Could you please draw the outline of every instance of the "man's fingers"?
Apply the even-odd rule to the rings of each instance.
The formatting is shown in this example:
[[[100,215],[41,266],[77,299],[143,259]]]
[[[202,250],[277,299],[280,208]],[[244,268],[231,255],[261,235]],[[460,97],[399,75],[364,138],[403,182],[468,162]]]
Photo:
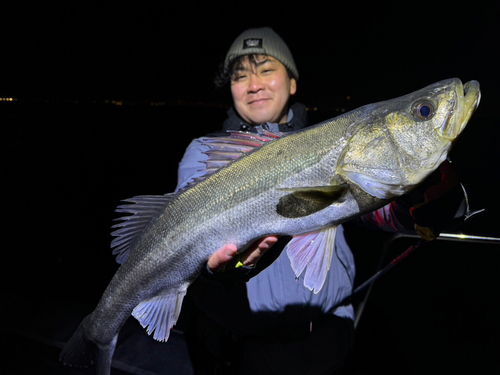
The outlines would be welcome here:
[[[237,247],[232,244],[228,244],[211,256],[208,261],[208,266],[211,270],[216,272],[218,271],[222,271],[227,264],[232,260],[237,253]]]
[[[254,267],[256,264],[265,253],[268,250],[278,241],[278,237],[274,236],[269,236],[255,242],[252,247],[243,253],[240,260],[244,266]]]
[[[269,236],[254,242],[250,248],[240,255],[239,261],[245,266],[254,267],[259,260],[264,254],[268,250],[278,241],[278,237],[274,236]],[[218,272],[223,271],[226,266],[237,255],[237,247],[233,244],[228,244],[211,256],[208,261],[208,266],[211,271]]]

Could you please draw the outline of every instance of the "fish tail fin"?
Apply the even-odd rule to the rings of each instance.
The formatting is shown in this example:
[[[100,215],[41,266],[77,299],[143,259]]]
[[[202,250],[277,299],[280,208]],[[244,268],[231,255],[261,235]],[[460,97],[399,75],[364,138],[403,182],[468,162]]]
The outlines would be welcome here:
[[[92,356],[92,344],[90,340],[88,340],[85,334],[85,326],[91,315],[89,315],[82,321],[76,331],[65,345],[60,355],[60,361],[65,365],[79,367],[88,367],[93,363]]]
[[[117,336],[115,336],[111,343],[106,345],[95,345],[93,348],[93,355],[94,361],[96,368],[96,375],[110,375],[111,366],[112,362],[112,358],[115,350],[117,340]]]
[[[60,355],[60,360],[64,365],[81,368],[88,367],[94,363],[96,366],[96,374],[101,375],[110,375],[111,361],[116,346],[117,336],[108,344],[104,345],[100,345],[93,342],[86,335],[85,330],[91,315],[88,315],[81,323],[73,335],[64,347]]]

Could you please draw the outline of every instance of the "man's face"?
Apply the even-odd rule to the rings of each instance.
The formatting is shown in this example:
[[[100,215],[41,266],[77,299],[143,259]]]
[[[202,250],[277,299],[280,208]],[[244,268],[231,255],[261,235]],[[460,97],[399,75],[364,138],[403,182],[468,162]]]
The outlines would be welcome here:
[[[245,121],[252,125],[259,125],[267,122],[274,123],[283,123],[287,121],[287,104],[290,96],[296,93],[296,80],[293,78],[289,78],[286,68],[281,62],[270,56],[261,55],[256,57],[256,63],[251,62],[249,58],[245,57],[240,64],[235,67],[234,73],[231,79],[231,90],[235,109],[241,117]]]

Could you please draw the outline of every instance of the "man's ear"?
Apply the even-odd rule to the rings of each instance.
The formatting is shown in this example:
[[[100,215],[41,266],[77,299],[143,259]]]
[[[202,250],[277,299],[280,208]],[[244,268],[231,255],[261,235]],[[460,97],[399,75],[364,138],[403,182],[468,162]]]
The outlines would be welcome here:
[[[297,89],[297,83],[295,79],[296,78],[291,78],[290,81],[290,95],[294,95],[296,93]]]

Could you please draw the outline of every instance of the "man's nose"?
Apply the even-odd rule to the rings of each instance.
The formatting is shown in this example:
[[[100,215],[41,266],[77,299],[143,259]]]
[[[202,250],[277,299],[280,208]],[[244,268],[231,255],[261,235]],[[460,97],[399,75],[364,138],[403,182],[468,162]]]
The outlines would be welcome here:
[[[263,89],[263,80],[256,74],[251,74],[250,77],[248,89],[248,92],[251,93],[257,92]]]

